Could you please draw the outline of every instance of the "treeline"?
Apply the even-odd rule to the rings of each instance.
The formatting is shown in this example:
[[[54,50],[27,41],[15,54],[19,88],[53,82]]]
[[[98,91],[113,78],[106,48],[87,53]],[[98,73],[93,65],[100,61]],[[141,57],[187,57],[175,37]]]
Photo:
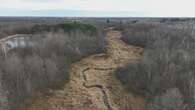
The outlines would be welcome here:
[[[17,23],[13,24],[0,24],[0,38],[5,37],[9,35],[18,34],[37,34],[51,32],[58,32],[59,30],[65,32],[69,33],[74,31],[78,31],[78,30],[83,32],[84,33],[94,35],[97,33],[97,29],[96,26],[89,24],[79,22],[75,21],[75,22],[58,23],[44,23],[40,24],[36,23],[30,23],[24,24],[26,23],[20,24]]]
[[[195,38],[193,26],[188,25],[184,25],[184,27],[172,27],[161,24],[161,25],[143,24],[139,24],[139,23],[126,26],[123,32],[123,36],[122,40],[132,45],[140,46],[144,48],[143,58],[133,63],[128,64],[126,67],[120,68],[116,71],[116,75],[120,80],[126,89],[131,92],[141,95],[145,97],[149,100],[148,106],[148,110],[195,110],[195,56],[194,58],[195,52],[194,50],[195,46]]]
[[[29,28],[23,28],[15,29],[14,31],[15,33],[28,34],[35,34],[45,32],[58,32],[60,30],[66,32],[70,32],[78,30],[84,32],[82,33],[92,34],[96,34],[97,31],[95,26],[89,24],[85,24],[77,22],[72,22],[74,23],[70,22],[72,23],[67,23],[55,24],[51,24],[49,25],[45,24],[39,25],[35,25]]]
[[[84,24],[79,24],[80,28],[78,28],[78,24],[66,24],[71,26],[70,32],[61,31],[61,28],[57,31],[46,30],[48,31],[42,33],[45,29],[42,30],[41,26],[37,29],[40,30],[35,32],[39,34],[38,39],[33,41],[33,46],[26,48],[19,48],[9,51],[7,58],[1,56],[0,59],[0,110],[14,110],[27,98],[37,91],[43,91],[47,88],[55,88],[67,82],[69,78],[68,69],[71,63],[79,60],[83,57],[96,53],[100,53],[104,51],[105,43],[104,35],[102,34],[101,29],[96,28],[96,27]],[[93,35],[89,33],[83,32],[82,28],[87,30],[84,31],[95,31]],[[47,25],[43,25],[44,28]],[[77,28],[76,31],[73,29]]]

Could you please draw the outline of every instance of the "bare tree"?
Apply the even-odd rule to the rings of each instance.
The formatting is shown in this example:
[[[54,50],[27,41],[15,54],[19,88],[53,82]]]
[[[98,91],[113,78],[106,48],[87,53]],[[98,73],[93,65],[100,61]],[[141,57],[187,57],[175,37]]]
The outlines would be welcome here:
[[[160,96],[156,96],[154,100],[149,106],[149,110],[186,110],[186,106],[187,107],[184,103],[184,99],[182,95],[179,90],[180,89],[174,88],[170,89],[169,89],[165,92],[167,93],[165,93]]]
[[[8,96],[8,90],[7,92],[6,88],[3,87],[2,80],[2,76],[1,78],[2,73],[0,70],[0,110],[10,110],[9,107],[8,99],[7,94]]]

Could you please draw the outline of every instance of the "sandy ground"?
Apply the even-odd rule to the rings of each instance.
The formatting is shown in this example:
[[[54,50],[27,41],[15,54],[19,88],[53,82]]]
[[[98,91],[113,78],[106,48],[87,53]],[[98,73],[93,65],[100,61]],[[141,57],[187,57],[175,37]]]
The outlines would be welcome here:
[[[39,98],[35,98],[32,102],[27,104],[23,109],[26,110],[144,110],[146,101],[143,97],[137,96],[126,92],[123,88],[119,81],[115,78],[114,72],[118,67],[123,66],[129,62],[138,59],[143,50],[137,47],[128,45],[124,43],[124,42],[120,40],[121,34],[119,31],[108,30],[106,39],[108,43],[107,48],[107,53],[101,54],[93,55],[71,65],[70,71],[70,81],[66,84],[59,90],[50,90],[49,95],[42,94]]]

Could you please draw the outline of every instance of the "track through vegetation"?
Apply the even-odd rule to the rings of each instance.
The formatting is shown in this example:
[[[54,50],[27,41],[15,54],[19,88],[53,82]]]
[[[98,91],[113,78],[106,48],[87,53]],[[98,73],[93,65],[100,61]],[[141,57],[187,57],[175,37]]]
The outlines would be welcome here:
[[[113,72],[119,67],[121,67],[132,61],[139,59],[142,52],[142,48],[137,47],[128,45],[124,43],[124,42],[120,40],[122,34],[118,31],[114,31],[110,29],[108,30],[106,39],[108,43],[107,48],[107,52],[103,54],[99,54],[90,56],[82,60],[71,65],[70,71],[70,79],[69,83],[65,84],[61,89],[57,90],[50,90],[48,95],[40,95],[40,98],[36,98],[28,102],[23,109],[26,110],[144,110],[146,101],[143,97],[127,93],[124,89],[119,81],[115,76]]]
[[[102,97],[103,100],[105,105],[107,108],[107,110],[112,110],[111,104],[110,106],[108,99],[108,96],[106,92],[105,87],[102,86],[104,85],[87,85],[86,83],[87,79],[87,75],[86,77],[85,72],[88,72],[86,71],[90,70],[90,68],[86,68],[86,70],[85,68],[83,72],[82,72],[84,80],[83,85],[85,87],[89,89],[92,88],[99,88],[101,91],[103,96]],[[105,71],[110,70],[110,68],[106,69],[108,68],[95,68],[93,69],[100,70],[107,70]]]

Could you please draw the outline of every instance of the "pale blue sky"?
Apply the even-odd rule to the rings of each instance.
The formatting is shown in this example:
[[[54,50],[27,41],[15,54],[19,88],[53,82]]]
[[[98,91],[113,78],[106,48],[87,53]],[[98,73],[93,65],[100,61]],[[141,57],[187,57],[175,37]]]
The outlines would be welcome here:
[[[95,16],[99,17],[103,16],[104,17],[108,16],[129,17],[195,17],[195,15],[194,0],[0,0],[0,16],[90,16],[95,17]]]

